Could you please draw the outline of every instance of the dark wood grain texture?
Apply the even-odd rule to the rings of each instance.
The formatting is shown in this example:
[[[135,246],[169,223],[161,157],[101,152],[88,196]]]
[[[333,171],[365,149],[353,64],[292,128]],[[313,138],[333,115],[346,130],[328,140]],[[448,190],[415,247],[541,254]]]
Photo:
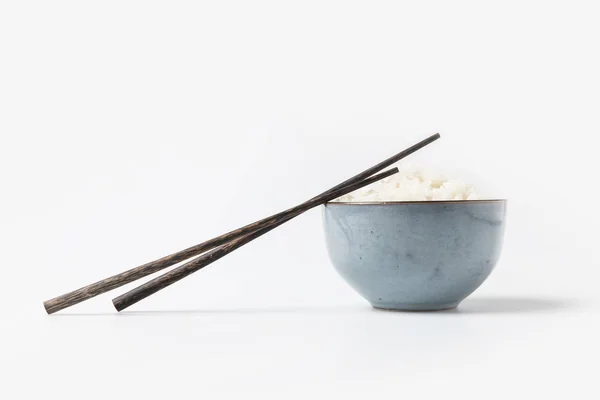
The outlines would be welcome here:
[[[195,256],[233,240],[270,225],[275,221],[290,213],[291,208],[261,220],[255,222],[183,250],[131,269],[46,301],[44,306],[48,314],[51,314],[99,295],[164,269],[175,264]],[[311,200],[330,193],[347,185],[359,182],[422,148],[438,139],[441,135],[435,134],[393,156],[339,184],[325,192],[311,199]]]
[[[320,205],[365,186],[387,177],[398,172],[398,168],[393,168],[389,170],[373,176],[357,183],[347,185],[325,195],[318,196],[302,204],[291,209],[289,213],[274,220],[271,224],[227,243],[212,250],[207,253],[164,274],[114,299],[113,304],[118,312],[155,293],[218,260],[226,255],[270,231],[310,209]]]

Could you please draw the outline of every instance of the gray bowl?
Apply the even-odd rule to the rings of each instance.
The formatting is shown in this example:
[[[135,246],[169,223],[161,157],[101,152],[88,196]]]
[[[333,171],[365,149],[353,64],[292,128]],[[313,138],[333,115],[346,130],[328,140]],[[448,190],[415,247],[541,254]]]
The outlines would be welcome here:
[[[387,202],[381,203],[327,203],[323,209],[324,230],[329,255],[336,270],[355,290],[375,307],[385,309],[419,311],[449,309],[454,308],[481,285],[493,270],[500,256],[505,226],[506,200],[475,200],[468,201]]]

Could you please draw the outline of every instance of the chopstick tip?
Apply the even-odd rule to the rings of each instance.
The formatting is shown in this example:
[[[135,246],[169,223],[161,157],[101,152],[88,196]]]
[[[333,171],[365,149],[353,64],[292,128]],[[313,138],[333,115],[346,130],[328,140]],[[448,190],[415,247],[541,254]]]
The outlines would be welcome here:
[[[43,303],[44,308],[48,315],[50,315],[54,313],[55,311],[51,309],[50,305],[47,301]]]
[[[113,299],[112,298],[112,303],[117,312],[121,312],[126,307],[122,307],[119,303],[119,298],[121,297],[117,297]]]

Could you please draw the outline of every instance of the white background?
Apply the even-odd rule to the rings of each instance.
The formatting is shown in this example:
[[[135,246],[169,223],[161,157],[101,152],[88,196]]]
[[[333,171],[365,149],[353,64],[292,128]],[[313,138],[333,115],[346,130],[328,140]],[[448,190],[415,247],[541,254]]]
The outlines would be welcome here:
[[[218,398],[222,397],[323,398],[596,398],[599,321],[598,225],[597,145],[600,106],[599,13],[593,2],[410,2],[172,2],[51,2],[7,1],[0,4],[0,228],[2,287],[0,398]],[[188,246],[296,204],[437,131],[443,138],[410,159],[455,172],[510,202],[503,257],[489,280],[454,313],[394,313],[375,311],[337,276],[326,256],[318,209],[306,214],[218,262],[118,315],[109,301],[134,284],[48,317],[41,304],[44,300]]]

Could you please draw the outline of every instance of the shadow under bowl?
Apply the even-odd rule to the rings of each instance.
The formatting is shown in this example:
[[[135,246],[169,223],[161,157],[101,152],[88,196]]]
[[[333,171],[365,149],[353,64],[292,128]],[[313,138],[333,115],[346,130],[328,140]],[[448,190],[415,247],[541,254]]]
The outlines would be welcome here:
[[[327,247],[330,258],[336,270],[356,291],[376,308],[395,310],[420,311],[430,311],[454,308],[481,285],[493,270],[500,256],[505,228],[506,200],[475,200],[471,201],[445,201],[357,203],[329,202],[323,208],[323,220]]]

